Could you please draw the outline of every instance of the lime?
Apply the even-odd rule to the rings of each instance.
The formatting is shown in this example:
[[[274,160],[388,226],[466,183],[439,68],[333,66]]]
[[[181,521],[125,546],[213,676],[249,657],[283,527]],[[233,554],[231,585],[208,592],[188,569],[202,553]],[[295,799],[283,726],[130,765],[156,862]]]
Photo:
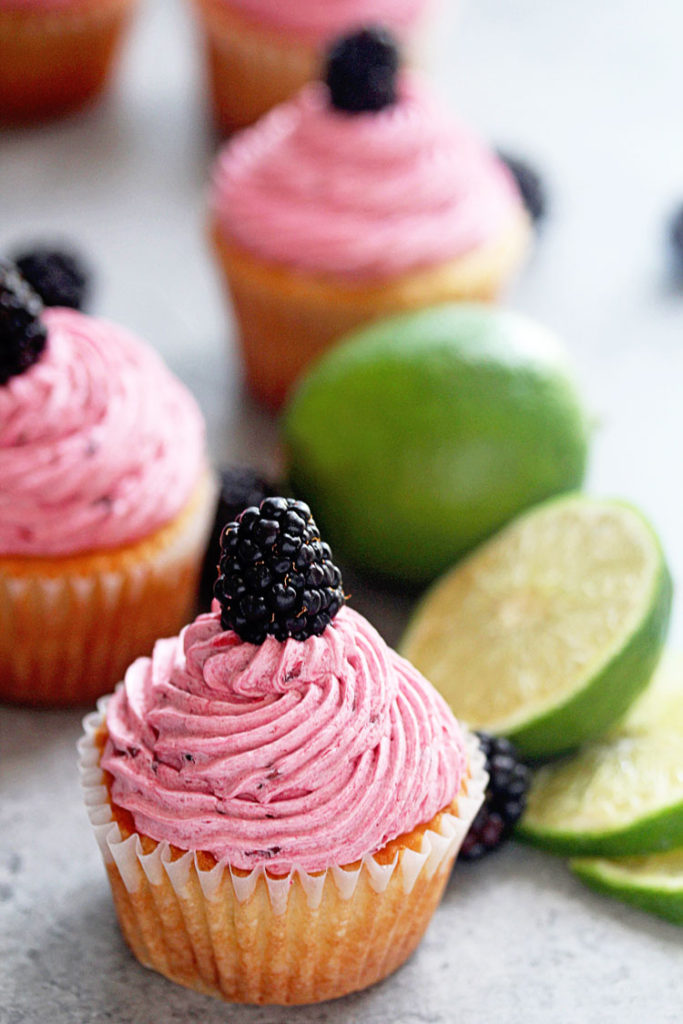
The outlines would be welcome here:
[[[476,305],[452,305],[433,308],[371,325],[326,354],[298,389],[284,414],[283,433],[288,452],[291,482],[299,495],[309,501],[336,554],[369,572],[417,583],[431,581],[464,553],[524,509],[552,495],[577,488],[583,479],[587,454],[588,425],[562,348],[550,332],[521,315]]]
[[[671,599],[670,579],[657,538],[639,512],[619,502],[576,495],[550,500],[513,522],[434,585],[417,608],[402,642],[402,653],[418,667],[446,698],[455,713],[472,727],[509,736],[527,756],[540,757],[564,752],[601,733],[622,714],[648,681],[659,657],[668,625]]]
[[[677,924],[683,925],[683,848],[647,857],[626,858],[615,861],[588,858],[572,860],[570,866],[581,879],[598,892],[613,896],[639,908],[657,915]]]
[[[527,808],[518,830],[521,836],[534,844],[555,852],[576,855],[612,857],[651,853],[683,846],[683,736],[674,730],[638,735],[624,735],[611,741],[591,745],[569,760],[543,768],[535,775],[528,795]]]
[[[613,735],[645,733],[666,729],[676,729],[683,737],[683,655],[666,651],[652,679],[644,691],[629,709],[625,717],[612,731]]]

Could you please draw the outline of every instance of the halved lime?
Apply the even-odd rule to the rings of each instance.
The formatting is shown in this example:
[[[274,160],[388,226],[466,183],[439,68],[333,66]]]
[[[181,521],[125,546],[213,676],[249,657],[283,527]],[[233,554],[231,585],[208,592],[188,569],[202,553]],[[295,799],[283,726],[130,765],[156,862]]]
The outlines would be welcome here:
[[[592,888],[599,892],[612,896],[677,924],[683,925],[683,849],[677,849],[666,853],[645,857],[626,858],[615,861],[593,858],[576,859],[570,862],[571,869]]]
[[[677,652],[666,651],[650,683],[629,709],[624,719],[615,726],[610,735],[633,734],[675,729],[683,736],[683,655]]]
[[[624,735],[611,741],[591,744],[573,758],[543,768],[535,775],[529,792],[526,812],[517,830],[519,835],[534,844],[558,853],[607,857],[654,853],[683,846],[683,734],[671,730],[638,735]]]
[[[510,736],[525,755],[539,757],[565,752],[600,733],[622,716],[653,674],[668,628],[671,600],[671,581],[656,534],[638,511],[623,503],[574,495],[544,503],[510,524],[439,581],[422,600],[403,638],[402,651],[442,693],[456,714],[472,727]]]

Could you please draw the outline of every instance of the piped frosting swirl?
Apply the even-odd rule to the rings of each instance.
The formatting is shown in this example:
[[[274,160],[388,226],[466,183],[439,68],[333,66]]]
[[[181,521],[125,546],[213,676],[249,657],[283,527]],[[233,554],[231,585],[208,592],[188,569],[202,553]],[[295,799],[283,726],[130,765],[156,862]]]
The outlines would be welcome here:
[[[519,193],[507,168],[465,125],[453,119],[424,81],[407,72],[399,80],[399,102],[381,111],[350,115],[331,110],[326,86],[314,83],[227,144],[215,165],[212,198],[213,215],[221,233],[230,242],[265,261],[315,273],[338,275],[352,279],[379,279],[453,260],[497,237],[523,210]]]
[[[108,737],[101,764],[112,775],[111,796],[115,804],[132,813],[136,830],[158,841],[166,840],[185,850],[201,850],[242,870],[262,866],[281,874],[296,865],[310,871],[346,864],[381,848],[389,841],[428,821],[457,796],[466,764],[464,741],[458,725],[443,700],[417,670],[391,650],[364,618],[345,606],[320,637],[280,643],[270,636],[260,647],[244,642],[231,631],[222,631],[218,612],[201,616],[177,638],[158,641],[151,658],[136,660],[107,707]]]
[[[153,350],[118,326],[66,309],[49,309],[42,315],[49,335],[42,357],[26,372],[0,387],[0,554],[12,556],[61,556],[111,548],[136,542],[172,520],[188,500],[205,466],[203,420],[195,401]]]

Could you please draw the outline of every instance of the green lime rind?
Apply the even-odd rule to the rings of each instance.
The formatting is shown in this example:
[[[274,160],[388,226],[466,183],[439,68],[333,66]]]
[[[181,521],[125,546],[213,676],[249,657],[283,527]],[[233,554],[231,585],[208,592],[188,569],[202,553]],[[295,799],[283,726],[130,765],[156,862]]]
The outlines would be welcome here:
[[[629,825],[619,829],[576,832],[567,830],[546,829],[537,824],[531,825],[523,819],[518,825],[515,832],[516,837],[549,852],[572,857],[599,857],[610,858],[643,855],[663,852],[683,846],[683,799],[649,814],[645,814]]]
[[[570,868],[585,884],[598,893],[612,897],[678,925],[683,925],[683,851],[679,851],[681,866],[678,875],[658,872],[657,857],[652,858],[651,870],[634,871],[628,861],[615,861],[598,858],[579,858],[570,861]]]
[[[658,540],[647,521],[643,519],[660,554],[660,567],[653,584],[651,597],[648,601],[649,612],[624,646],[615,652],[598,674],[592,677],[586,686],[568,697],[565,702],[550,709],[526,724],[507,733],[524,756],[533,759],[563,754],[604,733],[630,706],[647,685],[661,657],[669,626],[673,594],[672,580]]]

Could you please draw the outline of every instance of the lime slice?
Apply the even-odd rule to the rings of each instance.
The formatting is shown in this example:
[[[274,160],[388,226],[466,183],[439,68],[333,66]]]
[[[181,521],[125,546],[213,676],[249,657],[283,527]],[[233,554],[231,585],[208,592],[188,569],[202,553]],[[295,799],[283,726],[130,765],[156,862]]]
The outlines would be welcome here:
[[[625,717],[613,730],[612,735],[637,734],[673,729],[683,734],[683,655],[666,651],[650,683],[629,709]]]
[[[518,829],[519,835],[536,845],[563,854],[615,857],[651,853],[683,846],[683,736],[674,730],[646,735],[623,736],[610,742],[590,745],[573,758],[541,769],[534,777],[528,797],[526,812]]]
[[[623,714],[648,681],[658,661],[668,626],[671,600],[671,580],[656,535],[640,513],[623,503],[575,495],[546,502],[512,523],[444,577],[427,594],[414,615],[402,643],[402,653],[426,675],[468,726],[510,736],[525,755],[539,757],[565,752],[602,733]]]
[[[625,858],[617,861],[589,858],[572,860],[570,864],[573,871],[592,888],[599,892],[613,896],[639,908],[683,926],[683,848],[648,857]]]

